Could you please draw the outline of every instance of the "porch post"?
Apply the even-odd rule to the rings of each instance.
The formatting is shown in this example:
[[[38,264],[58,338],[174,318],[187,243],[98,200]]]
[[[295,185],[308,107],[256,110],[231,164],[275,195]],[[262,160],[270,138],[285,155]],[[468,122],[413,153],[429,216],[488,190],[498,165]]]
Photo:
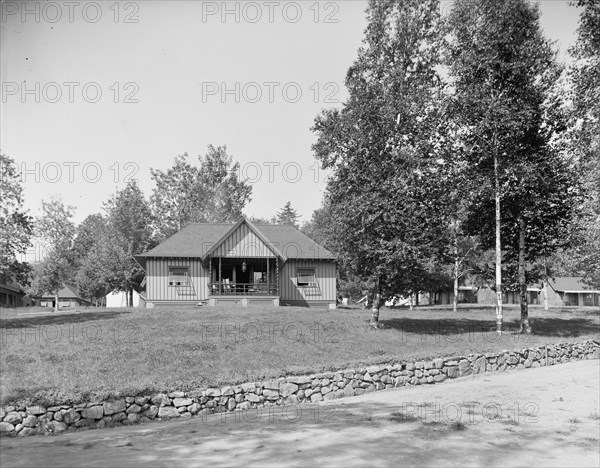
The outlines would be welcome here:
[[[212,257],[209,256],[209,295],[213,294],[212,293],[213,281],[212,260]]]
[[[221,258],[219,255],[219,295],[221,294],[222,290],[222,265]]]
[[[266,261],[267,265],[266,273],[267,287],[267,295],[270,295],[270,283],[269,268],[270,258],[267,257]]]
[[[276,295],[279,296],[279,267],[278,260],[279,260],[276,256],[275,260],[276,272],[276,287],[275,292],[276,290]]]

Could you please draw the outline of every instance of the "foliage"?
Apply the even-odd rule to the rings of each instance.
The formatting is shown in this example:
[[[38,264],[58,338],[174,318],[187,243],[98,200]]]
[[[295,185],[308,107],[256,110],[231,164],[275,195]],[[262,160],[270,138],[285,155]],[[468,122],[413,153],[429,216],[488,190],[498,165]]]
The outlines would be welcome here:
[[[292,206],[290,201],[287,201],[285,205],[278,211],[276,215],[276,219],[278,224],[289,225],[298,228],[299,226],[299,218],[301,217],[297,212]]]
[[[42,200],[41,205],[42,215],[36,219],[35,229],[36,237],[42,240],[47,248],[66,252],[71,248],[75,233],[75,225],[72,220],[74,213],[75,207],[70,205],[65,205],[59,197],[52,197],[49,202]]]
[[[33,224],[32,219],[23,208],[23,189],[20,182],[20,178],[14,160],[8,156],[0,154],[0,193],[2,200],[0,207],[0,278],[7,280],[13,280],[22,285],[27,285],[29,281],[30,266],[26,262],[22,262],[17,259],[18,255],[25,254],[27,249],[31,244],[30,240],[33,233]]]
[[[346,77],[349,98],[340,109],[324,110],[316,119],[313,129],[318,138],[312,149],[322,166],[333,170],[327,187],[330,203],[330,248],[338,254],[349,275],[356,275],[364,281],[374,281],[383,295],[412,292],[430,281],[435,258],[442,252],[446,236],[447,216],[440,200],[445,196],[438,180],[436,149],[437,132],[441,127],[438,97],[441,91],[441,80],[436,69],[441,59],[442,29],[438,2],[409,0],[399,2],[388,0],[380,2],[371,1],[367,10],[368,24],[363,45]]]
[[[360,277],[346,273],[343,270],[338,272],[339,277],[338,284],[338,296],[347,297],[357,301],[366,295],[367,295],[373,290],[374,284],[368,282],[361,279]]]
[[[579,210],[575,223],[576,228],[571,239],[572,248],[565,249],[557,255],[554,262],[556,269],[567,275],[582,276],[585,282],[596,289],[600,287],[600,104],[600,4],[593,0],[579,0],[577,6],[582,8],[580,18],[576,45],[569,51],[575,61],[568,71],[569,84],[566,88],[566,102],[564,106],[569,112],[570,118],[563,145],[577,163],[576,170],[585,190],[585,199]]]
[[[103,253],[100,257],[104,263],[103,271],[105,280],[111,289],[122,291],[141,290],[141,283],[145,275],[144,271],[134,258],[135,255],[142,253],[155,245],[152,235],[152,216],[149,204],[135,181],[130,181],[125,188],[115,193],[105,205],[106,214],[108,225],[108,233],[99,249]]]
[[[83,260],[77,275],[77,285],[82,296],[97,300],[102,298],[115,289],[129,292],[133,289],[141,290],[140,284],[143,278],[143,272],[123,243],[121,239],[115,236],[114,231],[108,231],[92,248]]]
[[[40,296],[49,294],[56,296],[60,290],[66,285],[74,282],[74,258],[72,248],[75,231],[75,226],[72,220],[74,207],[69,205],[65,205],[60,198],[55,197],[48,201],[42,201],[41,215],[36,220],[35,230],[36,236],[44,244],[44,258],[34,265],[33,272],[34,277],[29,290],[30,294]],[[58,299],[54,307],[58,310]]]
[[[277,220],[274,216],[270,218],[260,217],[255,216],[252,216],[248,217],[249,221],[254,224],[277,224]]]
[[[573,176],[573,165],[551,146],[551,139],[564,127],[564,117],[558,108],[549,113],[545,102],[561,71],[550,44],[542,35],[538,9],[523,0],[479,0],[468,4],[457,3],[450,16],[451,38],[449,52],[449,61],[454,93],[454,116],[463,126],[461,137],[467,150],[465,154],[471,176],[477,181],[479,188],[469,209],[467,231],[480,237],[483,248],[493,248],[495,237],[494,197],[494,159],[498,159],[501,203],[501,234],[508,286],[513,288],[538,278],[542,272],[529,268],[525,276],[518,276],[519,255],[529,267],[539,258],[546,256],[567,244],[574,207],[579,199],[577,182]],[[520,234],[524,234],[524,246],[520,244]]]
[[[77,274],[77,285],[82,296],[97,300],[114,290],[129,292],[133,290],[140,291],[145,272],[135,260],[135,255],[142,253],[153,247],[155,243],[153,236],[153,221],[149,204],[135,181],[130,181],[127,186],[113,194],[104,205],[105,216],[98,214],[88,216],[78,227],[74,250],[78,253],[85,252],[85,255],[79,257],[79,268]]]
[[[151,169],[152,178],[156,184],[151,197],[151,208],[156,222],[155,227],[157,239],[161,240],[173,234],[190,222],[234,222],[242,216],[242,209],[250,200],[252,188],[247,182],[239,179],[239,163],[234,163],[232,156],[228,155],[225,146],[214,148],[211,144],[206,155],[198,157],[199,167],[189,163],[187,153],[175,157],[174,165],[166,171]]]
[[[319,244],[330,250],[334,250],[330,242],[331,236],[331,217],[333,213],[331,204],[329,200],[325,198],[323,205],[312,213],[311,219],[305,223],[300,230],[307,236]]]
[[[73,244],[73,254],[78,263],[82,261],[86,256],[107,234],[108,224],[107,226],[107,221],[100,213],[88,215],[76,228],[75,237]]]
[[[100,213],[90,215],[77,227],[73,250],[78,266],[76,281],[79,293],[83,297],[97,300],[105,296],[111,289],[108,283],[106,271],[108,259],[113,257],[102,251],[102,247],[112,243],[112,239],[109,236],[109,229],[108,222]]]
[[[28,291],[31,295],[38,296],[45,296],[49,295],[56,296],[61,289],[72,280],[73,265],[70,258],[62,251],[54,248],[47,252],[45,258],[33,266],[33,279]],[[58,309],[58,300],[55,304],[55,309]]]

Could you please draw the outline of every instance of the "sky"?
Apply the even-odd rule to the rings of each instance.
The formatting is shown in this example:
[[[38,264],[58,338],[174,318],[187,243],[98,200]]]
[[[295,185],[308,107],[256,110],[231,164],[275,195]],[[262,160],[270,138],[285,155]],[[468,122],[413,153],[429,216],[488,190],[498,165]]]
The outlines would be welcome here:
[[[366,1],[268,1],[246,2],[145,0],[136,2],[112,1],[2,2],[0,76],[2,83],[0,134],[2,152],[16,160],[22,174],[26,208],[36,216],[42,201],[56,195],[75,208],[75,222],[101,210],[104,200],[135,177],[148,197],[153,187],[149,168],[165,170],[172,165],[174,156],[187,152],[192,159],[207,152],[207,145],[226,145],[228,153],[240,164],[240,175],[253,185],[252,199],[243,212],[249,216],[271,217],[289,200],[306,222],[321,204],[328,174],[320,169],[310,149],[316,138],[310,129],[320,110],[340,106],[346,97],[344,74],[355,59],[364,34]],[[564,0],[540,1],[542,27],[549,39],[556,41],[564,59],[567,47],[574,42],[579,11]],[[447,12],[452,2],[443,0],[441,8]]]

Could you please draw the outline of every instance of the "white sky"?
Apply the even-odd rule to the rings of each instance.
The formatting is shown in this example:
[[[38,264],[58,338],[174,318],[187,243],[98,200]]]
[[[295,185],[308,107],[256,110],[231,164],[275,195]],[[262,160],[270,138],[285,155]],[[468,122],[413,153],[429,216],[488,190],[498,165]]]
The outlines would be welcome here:
[[[366,1],[233,2],[147,1],[131,2],[20,2],[2,2],[0,75],[2,83],[1,148],[28,171],[23,175],[27,208],[37,215],[41,199],[60,194],[65,202],[77,206],[76,222],[101,209],[102,203],[133,174],[147,195],[151,192],[150,168],[167,169],[177,153],[205,154],[207,145],[227,145],[229,153],[242,164],[242,174],[252,178],[253,198],[244,213],[269,218],[289,199],[306,222],[320,205],[325,185],[325,174],[318,169],[310,148],[316,137],[309,130],[321,108],[338,106],[345,98],[344,77],[355,56],[364,34]],[[574,41],[578,11],[563,0],[540,1],[543,26],[548,37],[557,41],[562,53]],[[224,85],[233,92],[223,96]],[[94,104],[98,88],[102,94]],[[302,96],[295,102],[297,89]],[[223,18],[225,8],[232,12]]]

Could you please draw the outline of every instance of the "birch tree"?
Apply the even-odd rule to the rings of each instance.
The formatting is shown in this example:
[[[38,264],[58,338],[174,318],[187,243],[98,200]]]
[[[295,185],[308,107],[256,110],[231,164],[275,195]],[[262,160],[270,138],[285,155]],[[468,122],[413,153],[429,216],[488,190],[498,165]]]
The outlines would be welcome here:
[[[313,130],[318,138],[312,149],[322,166],[334,170],[328,182],[327,195],[331,203],[331,242],[349,274],[357,276],[372,286],[373,301],[371,327],[379,327],[379,311],[383,296],[398,293],[412,294],[427,274],[431,260],[443,250],[447,221],[441,198],[443,193],[437,180],[435,146],[432,137],[439,125],[440,113],[437,105],[442,83],[437,68],[441,60],[442,24],[438,2],[434,0],[372,1],[367,8],[367,26],[364,39],[356,60],[347,73],[345,82],[350,96],[340,109],[326,109],[316,118]]]
[[[556,122],[545,120],[543,104],[551,87],[560,74],[552,47],[541,33],[538,8],[523,0],[476,0],[467,4],[458,2],[450,15],[452,37],[449,56],[450,72],[454,81],[456,114],[467,130],[464,137],[473,176],[479,178],[481,190],[470,210],[470,226],[472,233],[480,235],[484,247],[496,246],[497,332],[502,331],[502,261],[505,259],[510,285],[517,283],[520,291],[521,315],[521,331],[531,332],[528,314],[527,282],[531,277],[528,264],[557,248],[565,238],[571,218],[576,189],[572,177],[572,168],[549,144]]]

